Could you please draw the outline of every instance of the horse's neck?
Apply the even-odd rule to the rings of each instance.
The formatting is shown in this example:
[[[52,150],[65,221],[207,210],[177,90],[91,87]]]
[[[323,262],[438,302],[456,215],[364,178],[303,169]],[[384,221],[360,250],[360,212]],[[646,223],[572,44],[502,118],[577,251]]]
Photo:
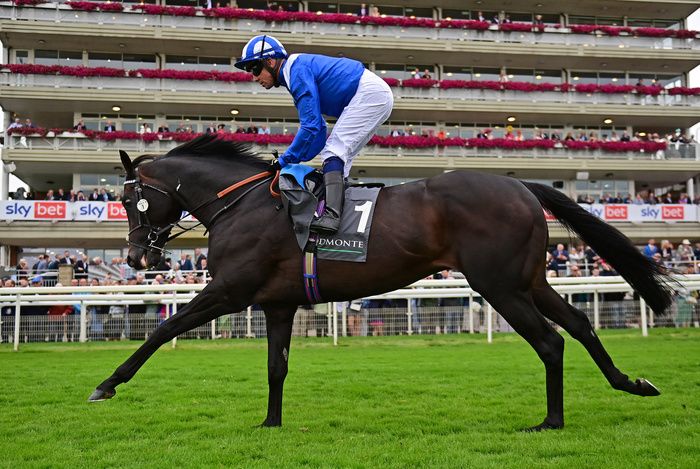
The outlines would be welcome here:
[[[225,168],[217,168],[210,164],[199,164],[203,161],[189,160],[185,166],[171,167],[163,167],[160,173],[164,179],[169,181],[167,184],[172,192],[181,202],[182,208],[188,212],[197,211],[193,215],[206,224],[221,207],[220,203],[216,203],[218,193],[234,184],[244,180],[261,171],[243,164],[232,165]]]

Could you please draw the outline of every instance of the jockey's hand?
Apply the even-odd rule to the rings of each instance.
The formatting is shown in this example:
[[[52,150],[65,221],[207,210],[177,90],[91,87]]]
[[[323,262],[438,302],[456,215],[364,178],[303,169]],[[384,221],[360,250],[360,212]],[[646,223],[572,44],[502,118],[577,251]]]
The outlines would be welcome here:
[[[269,168],[270,172],[275,172],[280,171],[282,167],[280,163],[279,162],[278,153],[276,150],[272,152],[273,158],[270,163],[270,164]]]

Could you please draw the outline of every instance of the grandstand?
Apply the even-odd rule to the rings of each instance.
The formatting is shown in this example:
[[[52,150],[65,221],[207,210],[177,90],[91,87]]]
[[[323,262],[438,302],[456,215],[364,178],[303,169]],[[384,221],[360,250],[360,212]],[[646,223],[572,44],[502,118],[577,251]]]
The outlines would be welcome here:
[[[696,1],[603,1],[419,0],[373,4],[362,10],[360,2],[272,2],[249,0],[227,3],[180,0],[116,2],[18,0],[0,3],[0,24],[4,64],[0,73],[0,100],[7,128],[2,151],[4,189],[10,172],[28,184],[33,202],[26,202],[27,194],[1,194],[0,265],[15,266],[21,257],[58,248],[106,260],[125,256],[125,215],[118,201],[123,175],[116,149],[125,149],[133,154],[163,152],[201,132],[218,132],[228,139],[251,142],[262,153],[285,149],[299,125],[292,99],[283,89],[263,93],[247,74],[237,73],[231,64],[253,33],[268,32],[282,41],[290,52],[311,52],[356,58],[389,82],[396,97],[394,113],[354,164],[352,177],[358,181],[397,184],[457,169],[472,169],[545,183],[559,189],[613,223],[642,246],[650,236],[675,243],[698,240],[700,148],[688,131],[700,117],[700,88],[692,88],[687,74],[700,63],[700,35],[688,29],[687,18],[697,7]],[[173,241],[174,257],[206,245],[200,229]],[[552,242],[568,240],[568,234],[552,223]]]

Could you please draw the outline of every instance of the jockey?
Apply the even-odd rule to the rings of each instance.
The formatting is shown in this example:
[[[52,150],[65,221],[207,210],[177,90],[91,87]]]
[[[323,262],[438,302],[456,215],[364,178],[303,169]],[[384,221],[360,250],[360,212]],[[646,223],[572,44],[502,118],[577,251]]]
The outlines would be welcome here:
[[[384,80],[368,70],[359,61],[313,54],[288,54],[282,44],[272,36],[260,35],[251,39],[243,49],[242,57],[234,64],[238,68],[252,73],[256,82],[267,89],[282,85],[291,93],[299,115],[300,128],[289,148],[281,155],[275,164],[282,168],[288,164],[312,160],[317,154],[321,155],[326,193],[326,206],[322,217],[313,219],[311,230],[334,234],[339,228],[344,199],[344,180],[349,174],[353,159],[372,137],[379,126],[386,121],[392,111],[393,97],[391,90]],[[329,137],[327,137],[327,125],[322,115],[337,117],[336,122]]]

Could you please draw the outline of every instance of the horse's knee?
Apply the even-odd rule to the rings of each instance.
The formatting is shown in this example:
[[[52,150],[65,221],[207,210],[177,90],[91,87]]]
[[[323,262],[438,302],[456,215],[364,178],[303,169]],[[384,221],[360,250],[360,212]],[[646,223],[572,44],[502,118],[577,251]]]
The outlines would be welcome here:
[[[279,363],[272,363],[268,364],[268,382],[282,382],[286,378],[288,370],[288,365],[284,362],[280,361]]]
[[[546,366],[560,366],[563,364],[564,338],[558,334],[554,333],[542,341],[537,348],[537,353]]]

